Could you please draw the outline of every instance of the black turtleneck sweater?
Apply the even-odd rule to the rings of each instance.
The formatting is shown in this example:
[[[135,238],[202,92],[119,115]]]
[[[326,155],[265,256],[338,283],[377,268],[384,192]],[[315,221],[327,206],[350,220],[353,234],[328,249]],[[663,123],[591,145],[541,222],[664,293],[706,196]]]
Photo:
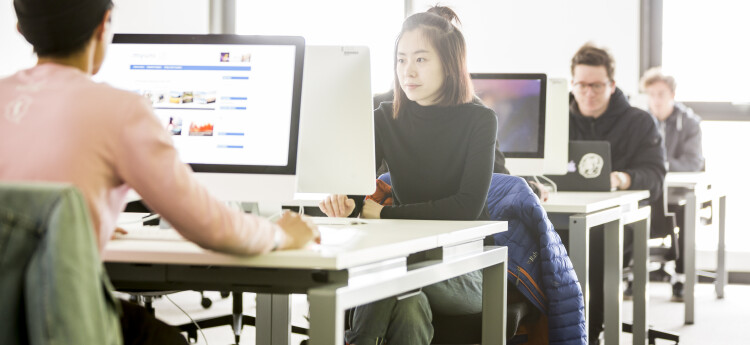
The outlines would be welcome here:
[[[391,174],[394,205],[384,207],[380,218],[459,220],[489,219],[486,204],[486,200],[493,170],[494,156],[497,127],[497,120],[493,111],[481,105],[470,103],[454,106],[443,107],[433,106],[424,107],[407,100],[403,113],[394,120],[392,102],[383,102],[375,112],[376,162],[385,161]]]

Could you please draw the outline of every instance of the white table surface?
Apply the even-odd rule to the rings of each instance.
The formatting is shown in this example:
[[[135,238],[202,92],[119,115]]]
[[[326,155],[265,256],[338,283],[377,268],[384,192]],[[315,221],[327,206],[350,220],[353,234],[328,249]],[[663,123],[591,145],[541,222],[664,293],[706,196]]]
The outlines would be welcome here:
[[[141,263],[183,266],[238,266],[244,269],[278,268],[308,271],[323,270],[330,271],[347,270],[351,273],[355,270],[385,264],[382,268],[342,281],[337,278],[327,285],[314,285],[307,290],[311,321],[309,331],[311,345],[343,343],[343,317],[345,309],[403,293],[478,269],[484,269],[482,325],[503,325],[499,327],[483,327],[482,344],[505,344],[507,247],[481,247],[484,237],[507,230],[507,222],[475,221],[364,220],[359,225],[319,225],[324,243],[299,250],[281,251],[255,256],[241,257],[211,252],[184,240],[154,240],[122,239],[113,240],[105,247],[104,260],[111,264],[126,264]],[[281,291],[281,294],[259,294],[259,302],[272,299],[273,303],[258,304],[258,319],[268,324],[257,324],[256,343],[290,345],[289,295]],[[406,257],[413,253],[443,247],[460,247],[467,243],[474,250],[431,265],[407,270]],[[264,273],[280,279],[286,270],[270,270]],[[317,223],[331,222],[326,218],[318,218]],[[326,240],[326,236],[335,236],[336,240]],[[191,276],[190,282],[202,279]],[[157,280],[163,280],[163,275],[158,275]],[[472,246],[478,242],[480,247]]]
[[[639,201],[649,197],[649,192],[645,190],[628,190],[624,191],[604,192],[566,192],[566,191],[550,193],[549,200],[541,204],[548,213],[590,213]]]
[[[711,179],[711,175],[705,172],[668,172],[665,178],[665,182],[668,186],[673,187],[682,187],[691,188],[697,184],[706,183]]]
[[[413,220],[384,220],[361,220],[365,224],[351,225],[319,225],[323,245],[311,245],[304,249],[280,251],[254,256],[235,256],[210,251],[184,240],[162,241],[121,238],[108,242],[103,255],[106,262],[189,264],[309,269],[343,269],[395,257],[402,257],[412,253],[480,238],[507,230],[507,222],[485,221],[435,221]],[[327,222],[325,217],[314,220],[319,223]],[[326,239],[335,236],[333,240]]]

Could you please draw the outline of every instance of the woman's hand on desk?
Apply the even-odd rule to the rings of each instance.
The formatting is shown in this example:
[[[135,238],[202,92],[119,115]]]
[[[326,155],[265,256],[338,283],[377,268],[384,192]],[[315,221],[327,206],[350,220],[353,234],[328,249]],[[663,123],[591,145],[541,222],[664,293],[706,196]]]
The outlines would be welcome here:
[[[348,198],[346,195],[335,194],[327,196],[324,200],[319,203],[319,207],[323,213],[330,217],[348,217],[353,212],[355,207],[355,203],[353,199]]]
[[[284,212],[280,219],[277,222],[283,231],[284,235],[282,241],[276,249],[295,249],[302,248],[312,241],[320,243],[320,234],[315,224],[308,218],[294,212]]]

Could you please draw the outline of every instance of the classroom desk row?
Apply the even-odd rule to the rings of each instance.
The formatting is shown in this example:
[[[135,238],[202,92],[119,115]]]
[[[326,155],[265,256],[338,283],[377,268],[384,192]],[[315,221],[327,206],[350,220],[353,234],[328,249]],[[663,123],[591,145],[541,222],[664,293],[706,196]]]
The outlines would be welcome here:
[[[301,250],[282,251],[251,257],[239,257],[207,251],[185,240],[160,240],[131,237],[110,241],[103,255],[111,279],[117,290],[214,290],[258,293],[256,333],[256,344],[289,345],[291,340],[290,293],[307,294],[310,307],[310,345],[344,344],[344,310],[388,297],[409,293],[422,287],[477,270],[483,269],[483,289],[482,344],[505,344],[507,267],[507,247],[484,246],[485,237],[507,230],[507,222],[460,221],[376,220],[363,220],[358,225],[326,225],[328,218],[317,218],[324,243]]]
[[[310,302],[310,328],[311,344],[343,343],[343,311],[354,306],[402,293],[477,269],[485,270],[485,306],[484,323],[505,325],[505,279],[507,247],[484,247],[481,242],[483,238],[507,229],[507,222],[469,222],[369,220],[364,224],[355,226],[321,225],[324,238],[338,239],[307,250],[273,253],[250,258],[239,258],[206,251],[188,242],[171,243],[160,241],[126,240],[112,241],[104,253],[111,278],[118,289],[192,289],[260,292],[258,313],[276,321],[257,329],[256,338],[258,344],[290,344],[289,293],[306,293]],[[543,206],[555,228],[569,230],[569,254],[584,293],[588,328],[589,245],[590,231],[601,224],[604,232],[604,336],[606,344],[619,344],[621,335],[623,226],[629,224],[634,228],[633,255],[633,344],[646,344],[648,337],[648,248],[650,208],[637,205],[649,197],[648,191],[619,191],[615,192],[554,192]],[[724,243],[725,195],[708,187],[705,175],[668,174],[667,186],[671,188],[687,188],[685,217],[686,255],[685,323],[694,323],[695,245],[695,230],[699,222],[697,211],[704,201],[711,201],[719,222],[719,256],[716,286],[717,297],[722,298],[726,279]],[[499,344],[504,341],[504,328],[483,327],[485,343]],[[407,266],[407,258],[418,253],[441,253],[439,259]],[[488,291],[502,291],[494,295]],[[260,303],[268,299],[274,303]]]

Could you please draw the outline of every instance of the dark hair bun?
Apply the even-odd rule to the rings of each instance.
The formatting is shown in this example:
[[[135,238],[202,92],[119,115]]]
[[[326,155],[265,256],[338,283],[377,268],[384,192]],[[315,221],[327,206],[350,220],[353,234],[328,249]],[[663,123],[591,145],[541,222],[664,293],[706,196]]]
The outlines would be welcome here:
[[[449,22],[453,22],[455,26],[460,26],[461,22],[456,13],[450,8],[445,6],[435,5],[425,12],[435,14],[445,19]]]

